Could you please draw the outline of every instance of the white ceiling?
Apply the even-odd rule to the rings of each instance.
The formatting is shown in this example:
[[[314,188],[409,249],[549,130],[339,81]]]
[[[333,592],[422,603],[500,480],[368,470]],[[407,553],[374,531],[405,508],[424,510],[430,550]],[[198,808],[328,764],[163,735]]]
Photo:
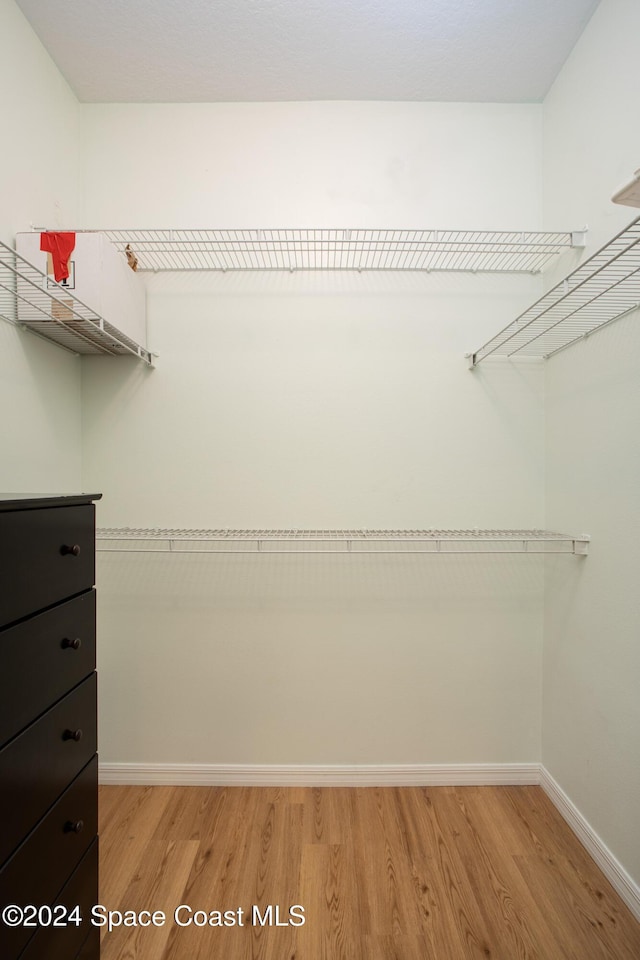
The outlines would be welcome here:
[[[302,100],[397,100],[514,102],[541,102],[600,0],[16,0],[81,102],[193,102]]]

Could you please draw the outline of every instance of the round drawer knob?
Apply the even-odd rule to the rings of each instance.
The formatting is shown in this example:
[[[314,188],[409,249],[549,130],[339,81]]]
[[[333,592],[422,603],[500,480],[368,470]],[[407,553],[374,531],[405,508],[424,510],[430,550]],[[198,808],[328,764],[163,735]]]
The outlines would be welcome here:
[[[81,646],[81,638],[72,638],[74,639],[67,638],[63,638],[61,645],[63,649],[67,649],[78,650]]]
[[[79,557],[81,550],[80,545],[76,544],[72,545],[65,545],[63,544],[60,549],[60,553],[64,556],[67,555],[71,555],[75,557]]]
[[[82,737],[82,729],[70,730],[72,729],[66,729],[63,734],[63,740],[71,740],[75,742],[79,742]]]
[[[67,821],[64,828],[65,832],[77,834],[81,833],[84,828],[84,823],[82,819],[75,821]]]

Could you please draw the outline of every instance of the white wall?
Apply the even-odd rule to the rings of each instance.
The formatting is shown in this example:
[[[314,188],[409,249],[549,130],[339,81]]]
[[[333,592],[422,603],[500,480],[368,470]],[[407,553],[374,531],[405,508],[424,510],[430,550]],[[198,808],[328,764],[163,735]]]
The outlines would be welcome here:
[[[590,556],[583,565],[561,567],[550,561],[547,572],[543,698],[543,763],[635,880],[640,880],[640,848],[636,818],[640,807],[640,669],[639,622],[640,448],[637,437],[640,420],[640,383],[637,360],[640,343],[640,315],[636,312],[547,362],[546,384],[547,448],[547,525],[587,532],[594,538]],[[545,102],[545,193],[548,228],[566,220],[589,222],[591,253],[640,213],[608,202],[640,165],[640,128],[637,123],[640,80],[637,39],[640,34],[640,5],[634,0],[603,0]]]
[[[100,646],[100,753],[102,762],[248,764],[398,764],[536,761],[539,757],[542,579],[542,561],[534,557],[439,557],[185,556],[98,554]]]
[[[0,181],[1,187],[0,240],[13,246],[15,233],[33,225],[55,227],[73,226],[78,215],[79,185],[78,103],[13,0],[0,0],[0,105],[4,129],[3,146],[0,152]],[[0,489],[8,492],[77,491],[81,480],[80,422],[81,418],[80,359],[0,320],[0,408],[2,412],[2,442],[0,446]]]
[[[160,354],[156,369],[87,358],[83,368],[84,486],[100,485],[105,497],[100,509],[102,525],[198,527],[514,527],[543,524],[543,372],[537,365],[500,365],[470,374],[463,353],[490,335],[499,315],[513,315],[536,287],[531,278],[373,276],[234,275],[155,276],[147,288],[152,347]]]
[[[534,364],[469,373],[463,357],[532,299],[539,287],[537,278],[428,275],[225,275],[161,275],[148,280],[150,342],[160,356],[155,370],[87,358],[83,374],[84,482],[105,492],[98,513],[102,525],[201,527],[311,527],[534,526],[543,524],[543,373]],[[541,561],[532,558],[447,560],[386,558],[208,559],[101,556],[99,565],[103,761],[374,763],[537,760],[540,754]],[[540,216],[540,113],[536,106],[323,103],[172,106],[102,106],[83,108],[86,218],[93,226],[426,226],[536,229]]]
[[[544,105],[544,229],[564,229],[568,221],[576,227],[588,225],[588,255],[600,247],[634,218],[634,209],[609,203],[611,196],[632,179],[632,174],[640,165],[640,131],[636,122],[640,87],[636,39],[640,8],[636,0],[602,0],[548,95]]]
[[[85,105],[81,106],[85,177],[84,196],[86,224],[91,227],[372,227],[439,227],[455,229],[537,229],[541,218],[541,109],[539,105],[313,102],[309,103],[160,104]]]

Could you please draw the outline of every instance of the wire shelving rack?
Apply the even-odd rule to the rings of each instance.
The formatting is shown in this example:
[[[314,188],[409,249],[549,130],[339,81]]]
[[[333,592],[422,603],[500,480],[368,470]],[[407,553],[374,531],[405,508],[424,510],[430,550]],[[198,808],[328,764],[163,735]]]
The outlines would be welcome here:
[[[57,283],[6,244],[0,242],[0,317],[16,325],[20,326],[77,354],[108,355],[131,355],[152,366],[153,355],[109,323],[99,314],[79,299],[61,283]]]
[[[146,271],[175,271],[212,270],[222,271],[343,270],[517,272],[538,273],[554,257],[571,247],[584,245],[584,232],[538,232],[431,230],[295,228],[291,229],[109,229],[102,231],[123,255],[127,245],[138,260],[138,269]]]
[[[578,536],[541,530],[450,530],[284,529],[186,529],[130,528],[99,528],[96,533],[97,551],[102,552],[253,554],[309,553],[316,554],[478,554],[560,554],[587,555],[590,538],[587,534]]]
[[[607,324],[640,307],[640,219],[639,217],[500,332],[468,357],[471,368],[490,357],[508,358],[516,356],[546,359]]]

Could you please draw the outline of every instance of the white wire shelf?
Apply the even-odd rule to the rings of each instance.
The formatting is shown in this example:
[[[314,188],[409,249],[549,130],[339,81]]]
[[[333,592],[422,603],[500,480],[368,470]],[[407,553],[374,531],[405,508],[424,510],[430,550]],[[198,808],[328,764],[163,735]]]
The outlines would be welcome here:
[[[586,535],[576,536],[540,530],[354,530],[270,529],[183,529],[101,528],[96,532],[97,550],[103,552],[200,553],[295,553],[334,554],[339,553],[362,554],[380,553],[443,554],[473,553],[510,554],[562,554],[587,555],[590,538]]]
[[[77,354],[108,355],[132,355],[148,364],[152,365],[152,354],[114,327],[77,297],[61,283],[57,283],[7,245],[0,241],[0,317],[24,328]]]
[[[468,357],[471,368],[489,357],[504,357],[521,356],[545,359],[640,306],[640,218],[638,218],[494,337]]]
[[[138,260],[138,269],[148,271],[170,271],[216,270],[220,271],[345,270],[530,272],[540,272],[550,259],[571,247],[584,245],[584,232],[531,232],[367,229],[297,229],[201,229],[109,229],[102,231],[124,256],[127,245]]]

